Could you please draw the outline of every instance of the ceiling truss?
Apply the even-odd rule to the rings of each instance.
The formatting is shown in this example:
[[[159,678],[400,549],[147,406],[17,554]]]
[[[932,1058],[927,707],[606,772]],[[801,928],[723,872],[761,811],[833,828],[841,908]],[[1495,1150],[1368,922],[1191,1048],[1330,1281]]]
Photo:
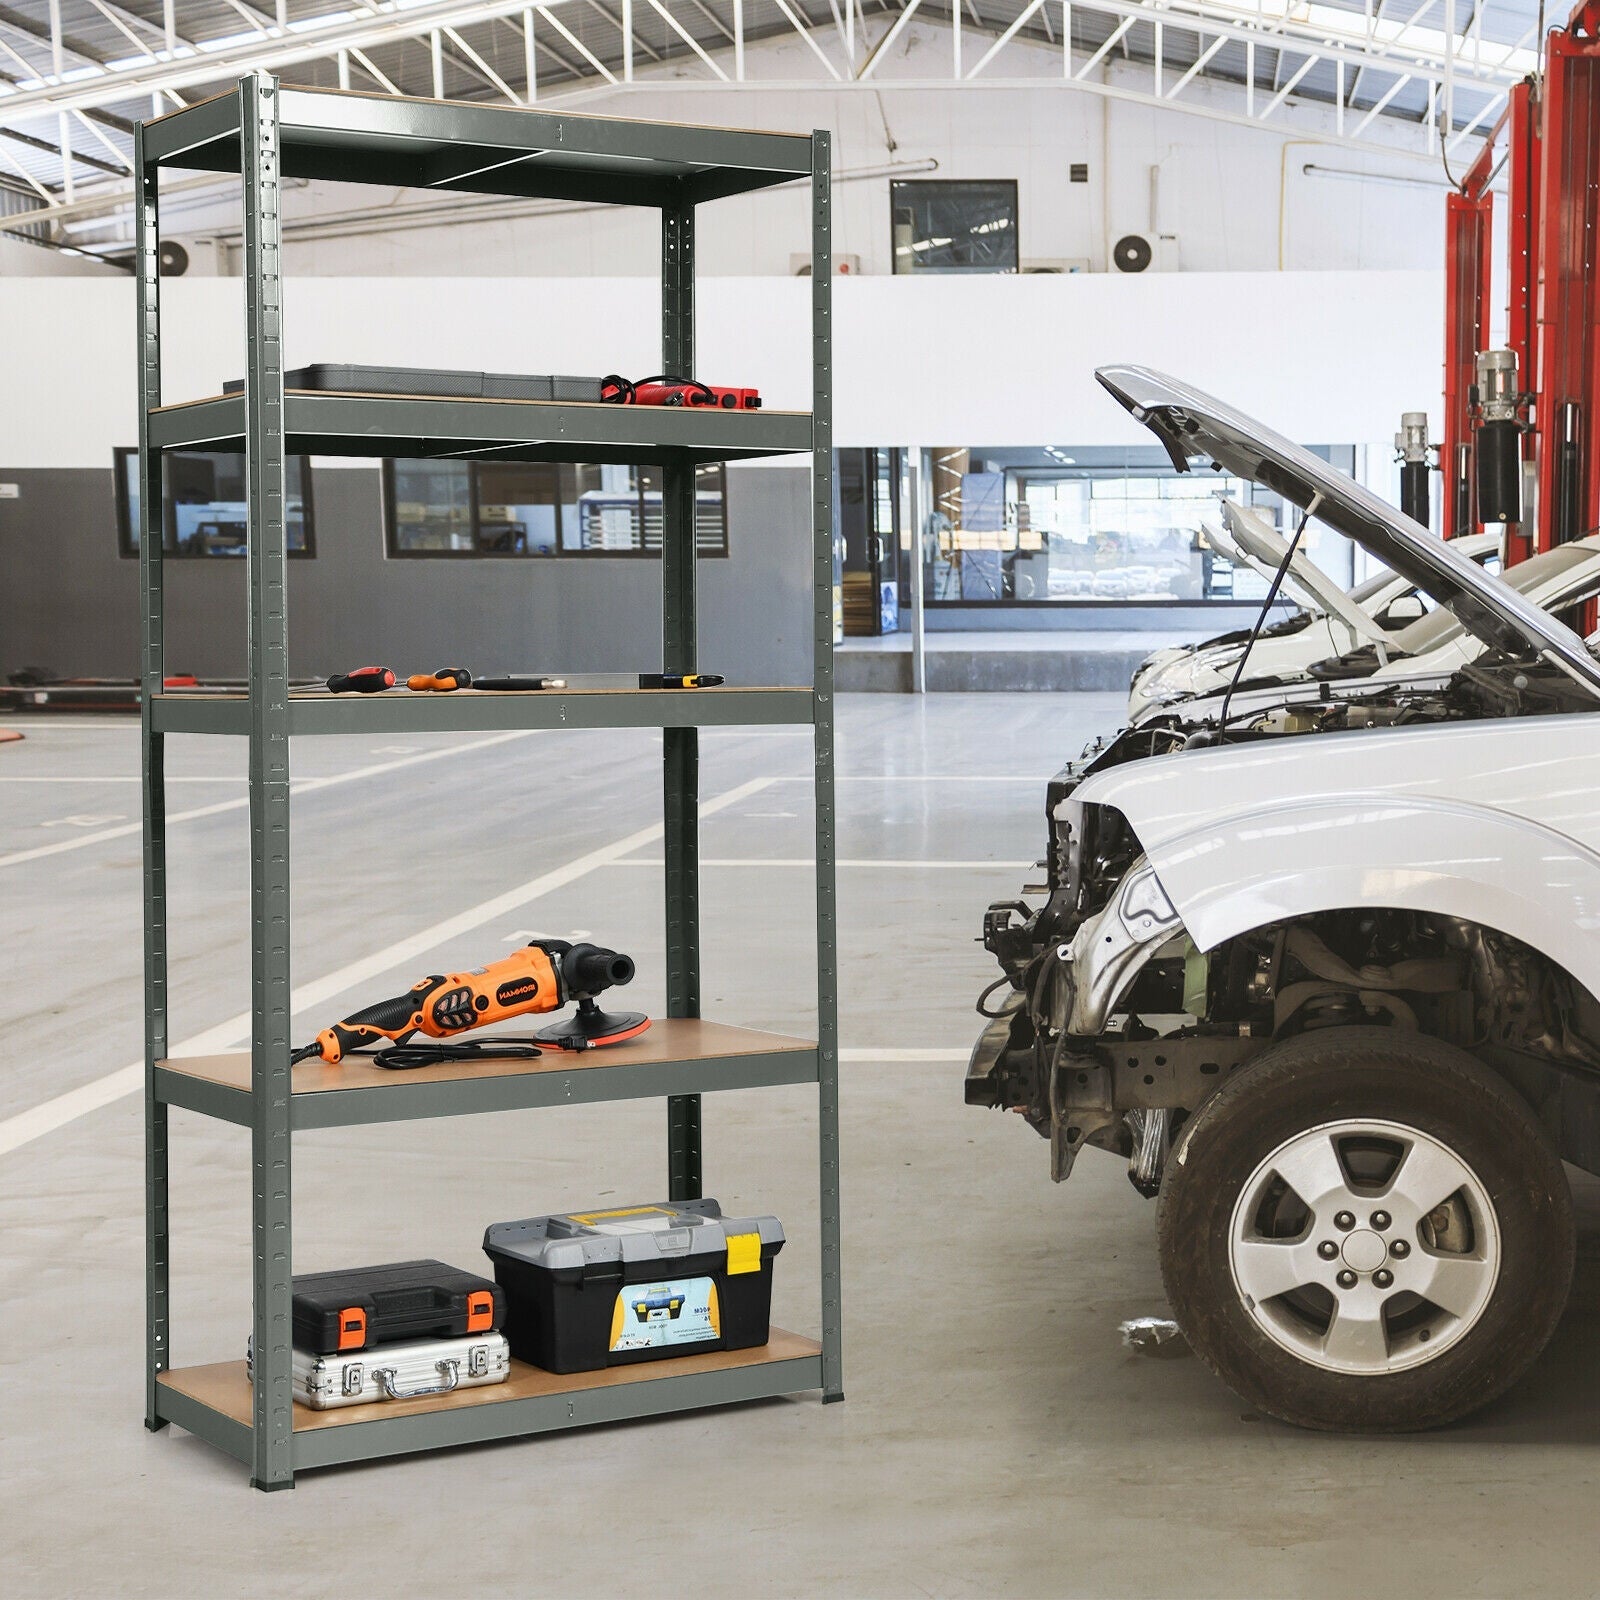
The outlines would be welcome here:
[[[594,102],[596,110],[659,92],[764,93],[800,89],[881,93],[1045,87],[1091,94],[1378,152],[1465,158],[1494,123],[1512,86],[1537,67],[1538,25],[1513,0],[1299,0],[534,0],[377,0],[334,11],[323,0],[269,0],[271,11],[244,0],[184,2],[181,32],[174,0],[4,0],[0,5],[0,185],[31,190],[40,204],[23,215],[33,230],[54,211],[81,216],[85,199],[125,197],[131,161],[130,121],[217,91],[250,70],[274,70],[288,82],[530,104]],[[800,45],[787,51],[751,47],[783,39]]]

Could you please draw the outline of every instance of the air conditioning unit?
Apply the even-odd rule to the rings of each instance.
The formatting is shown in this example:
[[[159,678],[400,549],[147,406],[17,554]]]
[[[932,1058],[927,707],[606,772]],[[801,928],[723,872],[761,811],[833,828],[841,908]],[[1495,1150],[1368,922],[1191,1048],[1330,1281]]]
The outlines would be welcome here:
[[[1126,273],[1139,273],[1147,270],[1174,271],[1179,267],[1178,241],[1176,235],[1131,233],[1118,238],[1111,248],[1108,270]]]
[[[1056,258],[1046,259],[1023,260],[1020,271],[1025,275],[1037,274],[1044,275],[1086,273],[1090,270],[1090,261],[1086,258]]]
[[[859,254],[835,254],[833,258],[834,275],[843,276],[861,276],[861,260]],[[811,257],[809,253],[793,253],[791,257],[791,275],[803,277],[811,275]]]

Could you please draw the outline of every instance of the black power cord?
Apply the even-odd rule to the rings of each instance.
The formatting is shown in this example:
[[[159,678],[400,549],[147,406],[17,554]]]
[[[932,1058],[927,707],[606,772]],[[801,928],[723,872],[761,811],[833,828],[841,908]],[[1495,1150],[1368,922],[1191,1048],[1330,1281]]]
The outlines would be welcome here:
[[[551,1049],[560,1048],[528,1037],[502,1037],[493,1040],[394,1044],[379,1050],[354,1050],[346,1052],[344,1059],[364,1058],[387,1070],[413,1070],[422,1067],[460,1061],[478,1061],[497,1058],[534,1059]],[[320,1045],[312,1044],[293,1052],[290,1059],[291,1067],[307,1059],[320,1058]]]

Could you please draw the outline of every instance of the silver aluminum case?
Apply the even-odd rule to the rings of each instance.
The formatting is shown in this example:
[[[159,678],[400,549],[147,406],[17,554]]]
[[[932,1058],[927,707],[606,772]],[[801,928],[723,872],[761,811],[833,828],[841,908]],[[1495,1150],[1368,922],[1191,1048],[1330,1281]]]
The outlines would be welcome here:
[[[455,1338],[400,1342],[342,1354],[319,1355],[296,1348],[291,1361],[293,1401],[317,1411],[490,1385],[505,1381],[510,1371],[510,1347],[504,1335],[496,1332]],[[253,1371],[253,1351],[247,1348],[247,1363]]]

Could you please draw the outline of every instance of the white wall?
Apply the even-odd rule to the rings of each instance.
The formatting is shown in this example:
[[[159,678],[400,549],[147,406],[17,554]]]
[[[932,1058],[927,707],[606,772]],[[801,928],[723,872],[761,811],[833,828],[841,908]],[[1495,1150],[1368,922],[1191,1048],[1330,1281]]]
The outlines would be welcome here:
[[[939,178],[1010,178],[1019,182],[1019,231],[1024,261],[1083,260],[1103,271],[1110,243],[1125,232],[1151,230],[1151,170],[1159,170],[1156,229],[1176,236],[1171,261],[1187,271],[1430,270],[1442,263],[1444,183],[1439,164],[1310,144],[1268,128],[1247,128],[1097,95],[1062,79],[1060,53],[1014,42],[996,66],[1037,86],[1013,88],[987,79],[929,90],[925,82],[948,72],[949,33],[919,20],[908,26],[866,90],[826,90],[814,81],[815,61],[797,37],[750,47],[751,77],[801,79],[792,89],[659,79],[562,102],[580,111],[800,131],[831,129],[836,173],[935,160]],[[285,198],[290,273],[368,276],[654,275],[658,269],[659,233],[652,213],[605,211],[310,241],[291,232],[295,221],[417,198],[416,193],[319,184],[293,190]],[[702,209],[698,251],[706,275],[788,275],[792,253],[808,249],[808,194],[804,187],[726,201]],[[890,271],[889,178],[835,185],[835,250],[856,256],[869,275]],[[192,274],[214,271],[213,251],[202,242],[217,228],[238,229],[234,208],[170,210],[168,227],[191,245]],[[1150,88],[1150,67],[1118,61],[1096,69],[1111,86]],[[1185,91],[1235,115],[1245,110],[1241,89],[1202,82]],[[1304,173],[1306,164],[1405,180],[1365,183]],[[1402,130],[1380,117],[1365,137],[1393,141]],[[1090,181],[1072,185],[1069,167],[1087,162]],[[1331,114],[1302,107],[1301,116],[1331,127]]]
[[[835,435],[838,446],[1112,444],[1150,441],[1092,381],[1094,365],[1129,360],[1160,366],[1212,390],[1305,443],[1373,445],[1368,456],[1381,465],[1402,409],[1439,410],[1442,273],[1369,272],[839,280],[835,287]],[[336,279],[288,280],[284,322],[288,365],[337,360],[524,371],[645,373],[659,364],[657,291],[641,279]],[[133,284],[127,279],[0,278],[0,314],[11,380],[0,386],[0,467],[108,467],[113,447],[136,442]],[[757,384],[771,407],[809,407],[808,283],[804,280],[711,279],[698,294],[699,374],[711,381]],[[167,401],[211,394],[242,369],[242,284],[234,279],[163,280]]]

